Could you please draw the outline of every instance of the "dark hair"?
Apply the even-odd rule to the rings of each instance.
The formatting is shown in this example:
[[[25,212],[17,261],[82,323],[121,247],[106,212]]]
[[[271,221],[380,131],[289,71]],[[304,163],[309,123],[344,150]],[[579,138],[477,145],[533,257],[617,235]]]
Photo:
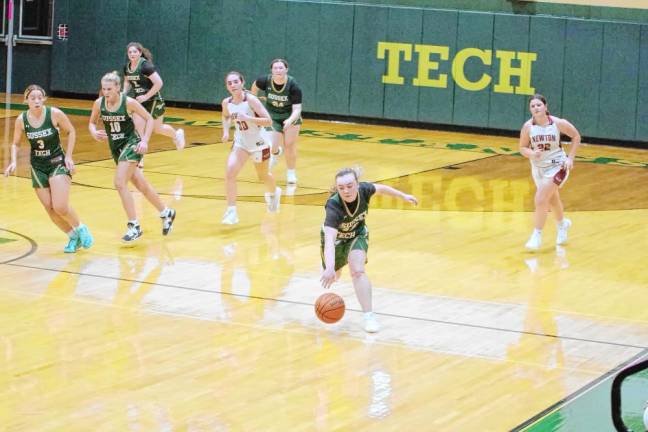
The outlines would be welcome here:
[[[541,94],[537,93],[535,94],[529,98],[528,104],[529,104],[534,100],[540,100],[547,108],[546,113],[548,117],[550,114],[547,103],[546,98]]]
[[[288,63],[285,59],[281,58],[276,58],[272,60],[270,64],[270,69],[272,69],[273,65],[278,62],[283,63],[287,70],[289,67]]]
[[[241,72],[233,70],[225,74],[224,81],[227,82],[227,77],[230,75],[237,75],[243,84],[245,81],[244,77]]]
[[[143,57],[148,61],[151,63],[153,62],[153,56],[149,49],[148,49],[138,42],[130,42],[127,46],[127,53],[130,48],[130,47],[134,47],[139,51],[141,52]]]

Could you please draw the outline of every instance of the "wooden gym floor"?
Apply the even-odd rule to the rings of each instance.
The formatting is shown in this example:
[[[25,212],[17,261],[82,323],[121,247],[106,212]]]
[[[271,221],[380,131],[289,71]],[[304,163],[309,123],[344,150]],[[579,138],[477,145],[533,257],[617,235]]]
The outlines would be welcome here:
[[[648,266],[648,151],[585,145],[562,195],[568,216],[574,221],[568,246],[554,247],[555,223],[549,218],[541,251],[529,254],[522,248],[531,230],[533,188],[527,160],[517,154],[517,139],[501,137],[305,120],[299,143],[298,188],[284,198],[279,215],[268,215],[251,164],[240,174],[239,226],[222,227],[224,162],[230,146],[220,144],[220,113],[170,108],[166,119],[185,128],[189,148],[177,153],[169,139],[154,135],[144,175],[179,213],[172,234],[163,239],[156,211],[137,194],[138,211],[145,233],[137,248],[123,248],[119,241],[127,222],[112,183],[114,168],[106,144],[92,141],[87,130],[90,101],[50,99],[49,104],[66,108],[78,132],[71,203],[95,236],[96,246],[72,255],[61,253],[66,240],[48,219],[32,189],[28,174],[27,144],[23,141],[18,175],[0,181],[0,428],[7,431],[330,431],[338,430],[505,431],[531,424],[543,411],[606,378],[616,367],[648,353]],[[328,326],[316,321],[312,303],[320,293],[319,233],[327,191],[338,168],[357,164],[364,168],[364,179],[392,185],[419,196],[422,205],[412,209],[390,198],[374,198],[368,219],[371,241],[367,271],[373,283],[375,308],[384,330],[369,336],[359,327],[361,317],[347,271],[333,289],[347,301],[347,313],[340,323]],[[7,165],[7,123],[2,119],[3,149],[0,159]],[[283,187],[286,169],[283,159],[275,171]],[[11,126],[21,107],[3,113]]]

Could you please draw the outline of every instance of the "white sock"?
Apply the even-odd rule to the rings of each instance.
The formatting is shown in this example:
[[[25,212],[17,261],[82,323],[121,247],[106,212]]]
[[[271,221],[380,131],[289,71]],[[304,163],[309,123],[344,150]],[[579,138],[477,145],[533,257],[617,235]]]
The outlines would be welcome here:
[[[73,237],[76,233],[76,228],[68,232],[67,233],[67,234],[69,238],[73,238]]]
[[[287,169],[287,176],[293,175],[294,177],[295,173],[295,170],[293,169]]]
[[[228,213],[230,211],[236,212],[236,206],[228,206],[227,209]]]
[[[137,219],[133,220],[129,220],[128,223],[130,223],[134,225],[135,226],[139,226],[139,223]]]
[[[540,229],[535,228],[533,233],[538,235],[542,235],[542,230]]]
[[[169,207],[165,207],[160,213],[160,217],[163,218],[167,217],[169,215],[170,209]]]

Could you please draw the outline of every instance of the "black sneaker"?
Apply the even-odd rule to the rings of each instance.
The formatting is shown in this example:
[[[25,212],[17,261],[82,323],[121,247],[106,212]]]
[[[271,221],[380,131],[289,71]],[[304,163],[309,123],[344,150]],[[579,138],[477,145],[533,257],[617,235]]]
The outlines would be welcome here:
[[[162,221],[162,234],[165,236],[171,231],[175,217],[176,217],[176,211],[173,209],[169,209],[167,216],[165,216],[161,217]]]
[[[134,242],[142,236],[143,232],[141,229],[140,225],[135,225],[129,222],[127,225],[127,231],[122,238],[122,242],[129,244]]]

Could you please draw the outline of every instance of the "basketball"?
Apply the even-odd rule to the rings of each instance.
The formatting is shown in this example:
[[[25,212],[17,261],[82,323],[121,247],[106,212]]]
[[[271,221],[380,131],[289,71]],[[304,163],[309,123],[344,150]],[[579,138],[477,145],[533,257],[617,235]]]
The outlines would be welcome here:
[[[339,295],[332,293],[325,293],[318,298],[315,304],[315,312],[317,316],[322,322],[330,324],[339,321],[343,316],[345,312],[345,304],[343,299]]]

